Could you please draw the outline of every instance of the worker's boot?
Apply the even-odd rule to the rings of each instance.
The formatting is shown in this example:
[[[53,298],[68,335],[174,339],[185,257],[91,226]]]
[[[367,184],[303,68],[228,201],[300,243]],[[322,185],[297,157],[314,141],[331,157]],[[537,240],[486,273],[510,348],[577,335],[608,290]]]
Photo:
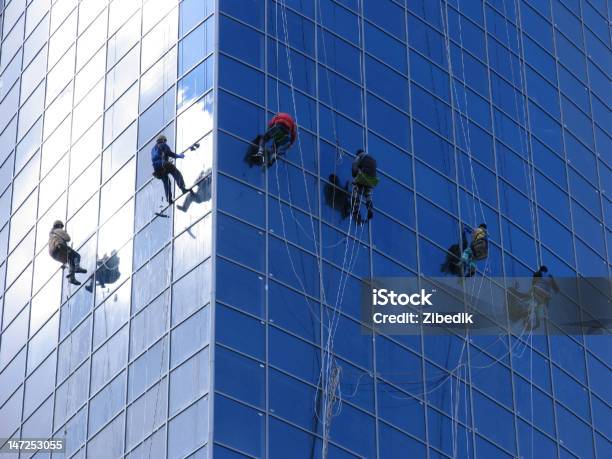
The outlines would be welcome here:
[[[74,272],[70,272],[66,277],[71,284],[76,285],[76,286],[81,285],[81,281],[80,283],[75,277],[75,273]]]

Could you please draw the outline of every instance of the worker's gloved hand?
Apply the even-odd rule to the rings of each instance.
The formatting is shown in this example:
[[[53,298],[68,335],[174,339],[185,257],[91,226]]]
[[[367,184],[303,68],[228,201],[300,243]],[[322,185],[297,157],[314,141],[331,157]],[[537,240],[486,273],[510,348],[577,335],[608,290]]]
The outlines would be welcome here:
[[[185,155],[181,153],[182,154],[178,154],[177,157],[178,158],[185,158]]]

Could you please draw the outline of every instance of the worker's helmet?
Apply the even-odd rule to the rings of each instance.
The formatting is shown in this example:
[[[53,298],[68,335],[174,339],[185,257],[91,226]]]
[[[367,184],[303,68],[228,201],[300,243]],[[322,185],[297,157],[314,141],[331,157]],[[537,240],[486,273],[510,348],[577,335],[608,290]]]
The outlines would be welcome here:
[[[166,136],[164,134],[160,134],[157,138],[157,143],[161,143],[164,142],[164,144],[167,140]]]
[[[485,223],[481,223],[479,226],[480,228],[487,229],[487,225]]]
[[[358,149],[356,153],[356,155],[358,155],[365,152],[364,151],[363,149]]]
[[[53,224],[53,229],[62,228],[65,226],[61,220],[56,220]]]
[[[540,267],[540,271],[543,272],[548,272],[547,266],[543,265]]]

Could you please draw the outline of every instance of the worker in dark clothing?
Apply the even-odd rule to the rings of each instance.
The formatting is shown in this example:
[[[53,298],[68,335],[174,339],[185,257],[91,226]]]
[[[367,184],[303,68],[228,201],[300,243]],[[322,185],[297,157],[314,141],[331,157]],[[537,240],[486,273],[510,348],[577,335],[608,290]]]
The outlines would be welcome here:
[[[533,299],[534,311],[533,310],[535,323],[532,323],[533,327],[531,328],[537,328],[544,314],[544,310],[548,305],[553,295],[559,292],[560,290],[556,281],[553,276],[549,274],[546,266],[542,265],[533,275],[530,293]]]
[[[267,167],[271,166],[279,156],[284,156],[295,141],[297,137],[297,129],[295,121],[289,114],[280,112],[273,117],[269,122],[267,131],[262,135],[258,135],[253,142],[258,147],[257,151],[253,156],[253,161],[263,165],[266,161],[266,144],[272,139],[272,148],[271,153],[267,158]]]
[[[469,228],[464,227],[462,236],[464,249],[459,263],[461,272],[463,277],[470,277],[474,275],[476,271],[476,266],[475,261],[486,259],[488,256],[488,239],[487,226],[485,223],[481,223],[478,227],[471,231],[471,241],[468,247],[466,233],[470,232]]]
[[[74,278],[76,273],[85,273],[88,271],[80,267],[80,254],[69,246],[68,243],[71,239],[68,233],[63,229],[64,225],[62,221],[58,220],[54,222],[54,223],[49,235],[48,247],[50,256],[55,260],[68,265],[69,271],[68,275],[66,276],[70,283],[77,285],[82,284]]]
[[[362,195],[364,197],[367,211],[367,221],[373,217],[373,209],[372,196],[373,188],[378,184],[377,171],[377,162],[372,156],[361,149],[359,149],[352,164],[353,189],[352,190],[352,202],[351,206],[354,219],[358,222],[362,221],[360,217],[359,206]]]
[[[167,141],[166,137],[162,134],[157,139],[156,143],[151,151],[151,158],[154,171],[153,176],[158,179],[162,180],[166,197],[168,204],[173,204],[171,185],[168,175],[171,175],[183,193],[190,191],[186,188],[182,174],[170,160],[169,158],[185,158],[184,154],[175,154],[166,143]]]
[[[324,197],[327,205],[340,212],[342,219],[347,218],[350,214],[350,197],[348,180],[344,186],[341,185],[339,177],[335,174],[330,174],[329,179],[329,183],[325,183],[324,188]]]

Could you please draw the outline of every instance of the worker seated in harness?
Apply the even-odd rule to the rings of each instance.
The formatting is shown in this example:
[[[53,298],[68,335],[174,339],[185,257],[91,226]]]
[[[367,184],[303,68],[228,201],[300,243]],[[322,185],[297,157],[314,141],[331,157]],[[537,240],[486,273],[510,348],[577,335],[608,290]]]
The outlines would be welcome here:
[[[68,244],[71,239],[69,234],[64,229],[64,225],[62,221],[56,219],[49,234],[48,248],[50,256],[55,260],[62,263],[64,265],[68,264],[69,272],[66,277],[71,284],[76,285],[82,284],[75,278],[75,274],[80,273],[87,273],[86,269],[80,267],[80,263],[81,257],[79,253],[71,248]]]
[[[488,240],[487,225],[483,222],[471,232],[471,241],[468,247],[467,244],[467,238],[465,233],[470,231],[465,226],[463,237],[464,243],[464,247],[467,246],[463,251],[459,264],[462,277],[470,277],[474,275],[476,271],[476,266],[475,261],[485,260],[488,256]]]
[[[273,117],[269,122],[267,131],[262,135],[258,135],[252,143],[258,147],[256,153],[252,155],[251,161],[256,164],[271,166],[279,156],[284,156],[295,141],[297,137],[297,129],[295,121],[289,114],[280,112]],[[266,144],[272,140],[272,150],[266,149]]]
[[[373,217],[373,204],[372,200],[373,188],[377,186],[379,180],[377,177],[377,163],[374,157],[367,153],[363,149],[359,149],[352,164],[352,175],[353,179],[352,196],[352,203],[351,203],[353,218],[360,224],[362,221],[359,209],[362,195],[364,198],[367,211],[367,221]]]

